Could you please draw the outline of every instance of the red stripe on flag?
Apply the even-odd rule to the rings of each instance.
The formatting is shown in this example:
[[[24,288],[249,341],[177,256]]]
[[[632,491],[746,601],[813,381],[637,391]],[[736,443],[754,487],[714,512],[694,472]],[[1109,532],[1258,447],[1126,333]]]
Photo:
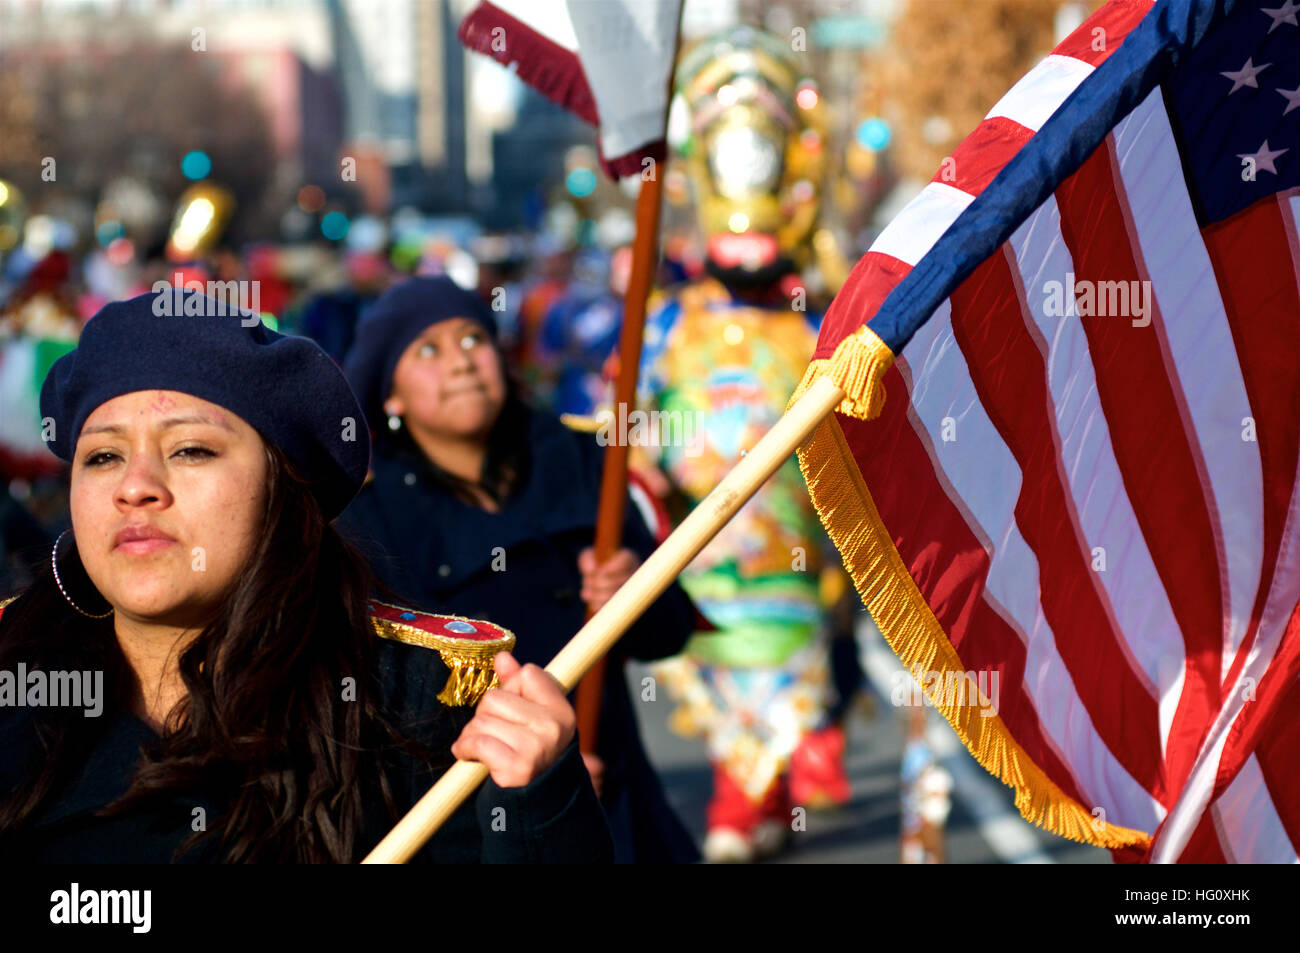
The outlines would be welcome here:
[[[1295,678],[1300,671],[1300,605],[1291,615],[1277,651],[1257,685],[1250,686],[1254,698],[1246,700],[1234,721],[1219,761],[1214,788],[1216,797],[1230,784],[1244,762],[1257,747],[1264,732],[1276,730],[1277,725],[1270,726],[1270,719],[1285,718],[1300,719],[1300,709],[1293,690]],[[1294,760],[1289,764],[1292,771],[1295,764]]]
[[[1043,353],[1030,328],[1032,320],[1025,310],[1017,272],[1006,247],[983,262],[952,296],[952,328],[982,405],[1022,471],[1022,483],[1015,509],[1016,523],[1039,563],[1039,600],[1057,647],[1097,731],[1118,762],[1154,797],[1168,806],[1163,776],[1157,703],[1124,642],[1105,593],[1091,567],[1090,544],[1083,538],[1072,498],[1060,468],[1059,445]]]
[[[983,120],[941,164],[940,168],[931,181],[948,185],[977,197],[1032,136],[1032,130],[1006,117]]]
[[[1261,682],[1254,701],[1247,702],[1236,721],[1220,759],[1220,771],[1208,806],[1178,859],[1180,863],[1221,863],[1238,858],[1225,858],[1213,822],[1213,805],[1232,782],[1247,758],[1253,753],[1260,767],[1274,810],[1283,826],[1294,851],[1300,855],[1300,778],[1294,769],[1300,756],[1300,683],[1295,647],[1300,641],[1300,606],[1287,624],[1288,652],[1270,667]],[[1157,830],[1152,842],[1159,840],[1161,832]],[[1227,771],[1229,760],[1233,766]]]
[[[458,36],[463,45],[491,57],[506,67],[515,62],[518,77],[543,95],[594,125],[600,125],[594,98],[577,54],[556,43],[490,2],[482,2],[470,12],[460,24]]]
[[[1300,456],[1300,434],[1294,409],[1300,406],[1300,276],[1300,257],[1287,195],[1280,195],[1257,203],[1202,232],[1220,288],[1238,354],[1255,427],[1264,480],[1264,546],[1260,586],[1248,632],[1231,667],[1226,684],[1233,684],[1257,635],[1258,625],[1273,577]],[[1271,666],[1236,720],[1220,762],[1215,788],[1216,794],[1227,786],[1253,749],[1259,735],[1261,714],[1270,711],[1270,698],[1277,693],[1278,678],[1285,683],[1298,664],[1300,634],[1294,614]]]
[[[1185,848],[1178,858],[1178,863],[1225,864],[1229,862],[1222,849],[1211,805],[1202,815]],[[1160,835],[1159,829],[1153,839]]]
[[[864,316],[873,316],[891,291],[911,271],[911,266],[905,262],[886,254],[868,251],[855,265],[843,287],[833,300],[823,320],[813,359],[823,359],[831,357],[840,341],[856,332],[864,323]]]
[[[984,544],[971,529],[972,522],[956,504],[957,494],[942,483],[924,443],[909,419],[908,387],[897,365],[888,371],[884,381],[889,396],[880,417],[871,422],[836,416],[858,468],[871,491],[873,502],[914,582],[968,670],[999,672],[999,715],[1024,751],[1066,795],[1090,810],[1095,801],[1085,798],[1063,760],[1042,730],[1041,719],[1024,685],[1025,640],[983,597],[990,559]]]
[[[1070,56],[1098,67],[1120,46],[1123,40],[1150,10],[1155,0],[1111,0],[1063,40],[1052,52],[1058,55]]]
[[[1295,231],[1286,197],[1273,197],[1256,203],[1232,217],[1203,230],[1202,235],[1220,289],[1254,423],[1263,479],[1263,546],[1260,582],[1248,630],[1223,683],[1233,684],[1253,644],[1272,580],[1300,456],[1300,423],[1295,412],[1300,405],[1300,281],[1293,242]]]
[[[1110,315],[1081,318],[1096,376],[1099,401],[1107,422],[1116,460],[1136,518],[1182,634],[1185,648],[1184,684],[1165,747],[1169,782],[1174,791],[1183,785],[1219,704],[1221,659],[1225,624],[1222,543],[1197,438],[1172,368],[1172,360],[1160,329],[1163,320],[1153,299],[1151,324],[1134,328],[1131,317]],[[1062,234],[1073,259],[1076,282],[1140,282],[1149,278],[1136,253],[1137,243],[1119,178],[1112,137],[1108,138],[1057,191]]]

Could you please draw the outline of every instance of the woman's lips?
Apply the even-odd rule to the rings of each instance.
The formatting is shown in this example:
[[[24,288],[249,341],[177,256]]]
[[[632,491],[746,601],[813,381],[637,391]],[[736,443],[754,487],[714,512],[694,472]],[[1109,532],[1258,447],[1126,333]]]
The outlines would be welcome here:
[[[174,539],[160,537],[148,537],[148,538],[129,540],[120,543],[115,547],[116,551],[132,554],[148,554],[176,544]]]
[[[130,554],[148,554],[176,544],[176,540],[152,526],[131,526],[120,530],[114,537],[114,550]]]

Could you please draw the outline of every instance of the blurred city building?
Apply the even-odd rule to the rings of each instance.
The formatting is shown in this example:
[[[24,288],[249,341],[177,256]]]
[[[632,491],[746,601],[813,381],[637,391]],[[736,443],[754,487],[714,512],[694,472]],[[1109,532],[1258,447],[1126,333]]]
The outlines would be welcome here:
[[[0,0],[0,180],[13,187],[9,215],[47,213],[72,227],[83,245],[119,226],[141,254],[161,247],[181,196],[196,182],[209,181],[232,195],[223,240],[236,248],[251,241],[341,243],[364,218],[365,247],[381,246],[419,218],[423,235],[449,231],[426,220],[450,221],[458,232],[567,230],[564,240],[595,246],[596,223],[609,208],[630,208],[635,188],[617,189],[598,171],[592,130],[518,81],[508,69],[462,49],[456,28],[476,0]],[[682,46],[740,22],[763,27],[805,55],[825,121],[826,227],[851,261],[1005,90],[1099,0],[687,0],[682,17]],[[690,241],[689,188],[669,165],[665,235]],[[0,256],[23,236],[0,221]],[[193,152],[200,170],[182,168]]]

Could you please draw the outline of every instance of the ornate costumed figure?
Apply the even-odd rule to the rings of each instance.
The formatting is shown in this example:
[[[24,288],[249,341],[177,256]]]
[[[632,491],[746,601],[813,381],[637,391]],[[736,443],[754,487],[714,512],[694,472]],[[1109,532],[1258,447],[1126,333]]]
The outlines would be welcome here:
[[[738,28],[703,41],[685,54],[678,68],[676,88],[689,116],[689,135],[679,145],[691,169],[710,277],[681,288],[647,323],[641,380],[643,403],[671,422],[682,439],[659,439],[656,462],[689,506],[699,502],[780,417],[814,350],[819,317],[809,311],[799,269],[811,255],[807,245],[816,221],[822,156],[816,89],[802,77],[788,46],[754,29]],[[682,583],[714,631],[696,633],[682,656],[658,667],[671,694],[682,703],[672,717],[676,731],[706,736],[715,777],[704,853],[710,860],[746,861],[778,849],[791,829],[792,808],[843,803],[849,794],[842,766],[843,734],[826,716],[829,693],[825,603],[820,590],[825,540],[793,456],[681,576]]]

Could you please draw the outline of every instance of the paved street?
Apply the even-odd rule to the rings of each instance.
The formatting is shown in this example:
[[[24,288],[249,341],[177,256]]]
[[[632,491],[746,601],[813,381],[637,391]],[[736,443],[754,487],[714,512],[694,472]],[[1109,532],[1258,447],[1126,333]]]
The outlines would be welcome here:
[[[864,614],[857,636],[868,683],[851,712],[847,729],[849,745],[848,770],[854,797],[843,809],[808,814],[806,831],[794,834],[791,851],[774,862],[799,863],[896,863],[898,858],[899,810],[899,774],[902,739],[901,710],[889,704],[890,676],[902,667]],[[1022,820],[1013,806],[1012,792],[977,765],[939,714],[931,710],[928,737],[954,781],[954,797],[945,840],[950,863],[1110,863],[1110,853],[1046,833]],[[683,739],[669,732],[665,723],[673,703],[662,691],[654,702],[638,702],[642,731],[651,759],[659,769],[667,796],[699,843],[703,839],[711,776],[701,741]],[[628,676],[636,687],[644,671],[630,666]]]

